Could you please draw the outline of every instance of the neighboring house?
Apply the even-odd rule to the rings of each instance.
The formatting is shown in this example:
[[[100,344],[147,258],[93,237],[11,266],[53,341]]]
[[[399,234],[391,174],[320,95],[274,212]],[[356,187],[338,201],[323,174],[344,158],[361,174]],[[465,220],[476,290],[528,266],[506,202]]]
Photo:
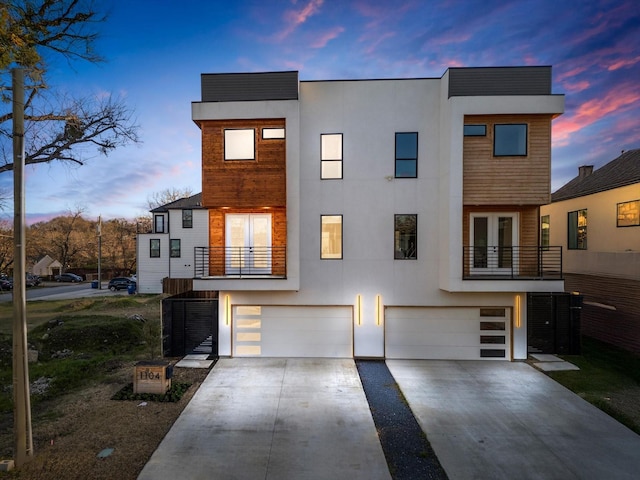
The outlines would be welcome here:
[[[510,67],[506,68],[451,68],[440,78],[325,81],[299,81],[297,72],[202,74],[202,101],[192,103],[192,117],[202,134],[202,211],[208,214],[208,235],[199,232],[191,271],[181,263],[180,275],[191,276],[193,293],[218,292],[220,301],[214,343],[220,356],[285,356],[462,359],[523,359],[527,357],[527,292],[564,292],[560,247],[539,248],[539,208],[550,200],[551,121],[564,110],[564,96],[551,94],[551,67]],[[174,230],[172,205],[166,207],[170,233],[141,236],[138,265],[153,264],[146,242],[160,239],[160,256],[167,263],[169,238],[186,238],[187,232]],[[167,270],[156,270],[155,289]],[[178,273],[174,264],[170,277]]]
[[[208,244],[208,214],[202,207],[201,202],[202,194],[197,194],[190,197],[181,199],[156,208],[151,211],[153,217],[151,233],[138,234],[137,241],[137,288],[139,293],[163,293],[162,283],[164,278],[169,277],[176,279],[189,279],[189,284],[194,275],[194,249]]]
[[[578,176],[552,194],[552,203],[541,208],[542,240],[551,244],[565,246],[563,261],[567,290],[579,292],[584,298],[581,318],[583,334],[640,353],[640,148],[624,152],[617,158],[594,171],[592,166],[580,167]]]
[[[48,255],[46,255],[34,264],[31,270],[32,273],[39,276],[43,278],[52,278],[56,275],[62,273],[62,264]]]

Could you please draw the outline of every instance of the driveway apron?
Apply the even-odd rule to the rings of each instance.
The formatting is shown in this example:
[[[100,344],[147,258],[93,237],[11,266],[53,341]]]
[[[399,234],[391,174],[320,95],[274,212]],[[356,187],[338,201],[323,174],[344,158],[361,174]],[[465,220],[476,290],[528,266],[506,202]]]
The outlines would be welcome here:
[[[349,359],[233,359],[220,359],[152,456],[138,478],[142,480],[185,479],[308,479],[389,480],[390,476],[354,361]]]
[[[450,479],[562,479],[638,479],[640,474],[640,436],[526,363],[514,362],[387,360],[387,364]]]

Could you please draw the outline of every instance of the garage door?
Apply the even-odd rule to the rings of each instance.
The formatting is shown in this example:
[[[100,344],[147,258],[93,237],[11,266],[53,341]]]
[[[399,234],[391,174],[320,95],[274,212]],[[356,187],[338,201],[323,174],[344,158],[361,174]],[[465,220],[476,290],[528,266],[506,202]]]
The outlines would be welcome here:
[[[353,336],[352,307],[287,307],[265,306],[236,306],[234,310],[234,343],[233,348],[234,356],[349,358],[353,356]]]
[[[385,311],[385,358],[408,359],[448,359],[452,360],[493,359],[510,359],[510,307],[483,308],[478,307],[452,308],[432,308],[388,307]]]

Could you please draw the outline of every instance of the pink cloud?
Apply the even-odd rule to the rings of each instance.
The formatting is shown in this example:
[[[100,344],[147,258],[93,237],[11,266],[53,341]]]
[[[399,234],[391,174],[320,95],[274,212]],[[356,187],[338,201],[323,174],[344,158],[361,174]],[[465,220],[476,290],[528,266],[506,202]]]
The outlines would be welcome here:
[[[287,10],[284,14],[284,19],[286,23],[285,28],[275,35],[276,40],[281,41],[288,37],[292,33],[301,25],[307,21],[312,16],[318,12],[323,4],[325,0],[310,0],[301,10]]]
[[[632,66],[639,62],[640,62],[640,56],[636,56],[635,58],[625,59],[621,59],[616,61],[610,65],[606,68],[610,71],[614,71],[619,69],[622,68]]]
[[[345,30],[342,26],[338,26],[325,33],[311,43],[311,48],[321,48],[325,47],[327,43],[340,35]]]
[[[577,93],[585,90],[590,87],[590,82],[586,80],[580,80],[582,81],[572,82],[574,83],[564,82],[562,85],[564,89],[569,93]]]

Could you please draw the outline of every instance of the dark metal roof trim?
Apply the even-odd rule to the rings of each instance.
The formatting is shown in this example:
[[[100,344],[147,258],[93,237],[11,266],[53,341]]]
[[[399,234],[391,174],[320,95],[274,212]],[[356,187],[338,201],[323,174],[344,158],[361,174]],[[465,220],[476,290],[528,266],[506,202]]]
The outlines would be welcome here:
[[[449,97],[460,96],[484,96],[527,95],[551,95],[552,84],[551,77],[551,66],[528,66],[526,67],[465,67],[449,69]]]
[[[202,102],[225,102],[248,101],[285,100],[298,100],[298,71],[292,71],[280,72],[239,73],[201,74],[201,86]]]

